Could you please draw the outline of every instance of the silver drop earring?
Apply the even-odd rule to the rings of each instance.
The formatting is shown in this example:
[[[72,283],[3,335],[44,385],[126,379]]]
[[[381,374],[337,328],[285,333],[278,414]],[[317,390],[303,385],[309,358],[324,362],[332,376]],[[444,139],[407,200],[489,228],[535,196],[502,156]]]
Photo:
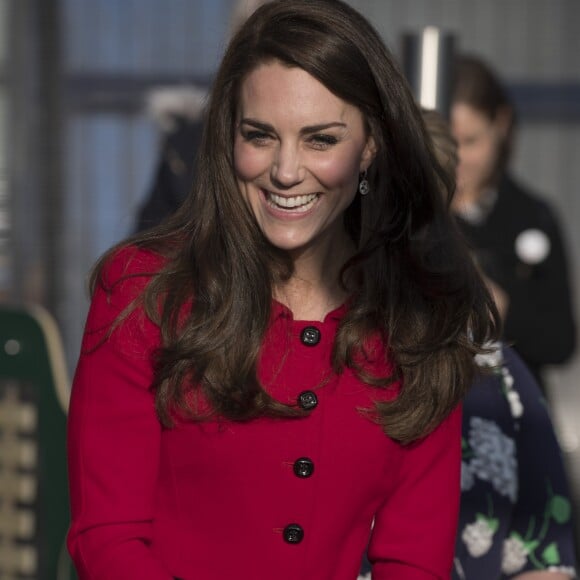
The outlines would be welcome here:
[[[367,170],[365,170],[361,175],[358,188],[359,193],[363,196],[367,195],[370,191],[370,187],[369,182],[367,178]]]

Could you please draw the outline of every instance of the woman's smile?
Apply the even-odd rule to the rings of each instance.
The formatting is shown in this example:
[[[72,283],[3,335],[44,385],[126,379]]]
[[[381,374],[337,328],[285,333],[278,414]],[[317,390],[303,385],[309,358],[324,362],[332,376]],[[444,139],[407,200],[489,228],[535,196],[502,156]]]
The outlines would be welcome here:
[[[315,206],[320,196],[318,193],[308,194],[300,194],[291,196],[278,194],[267,190],[262,190],[265,201],[272,210],[281,211],[283,215],[286,214],[293,215],[298,214],[305,214]]]

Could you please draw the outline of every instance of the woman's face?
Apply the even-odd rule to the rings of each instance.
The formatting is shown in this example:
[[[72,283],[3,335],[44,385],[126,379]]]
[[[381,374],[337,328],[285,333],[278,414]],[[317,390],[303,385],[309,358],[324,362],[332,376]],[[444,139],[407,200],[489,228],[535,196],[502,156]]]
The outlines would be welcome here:
[[[357,108],[341,100],[303,69],[286,66],[276,60],[258,66],[242,83],[236,123],[234,154],[235,169],[239,188],[267,239],[276,247],[289,251],[321,248],[326,245],[344,241],[346,234],[343,223],[343,214],[356,195],[360,173],[370,165],[374,155],[374,142],[366,133],[362,114]]]
[[[458,144],[458,162],[456,174],[458,192],[480,193],[493,184],[496,174],[498,161],[503,141],[506,136],[506,128],[503,117],[498,116],[497,120],[493,121],[476,109],[464,103],[458,102],[451,107],[451,130]]]

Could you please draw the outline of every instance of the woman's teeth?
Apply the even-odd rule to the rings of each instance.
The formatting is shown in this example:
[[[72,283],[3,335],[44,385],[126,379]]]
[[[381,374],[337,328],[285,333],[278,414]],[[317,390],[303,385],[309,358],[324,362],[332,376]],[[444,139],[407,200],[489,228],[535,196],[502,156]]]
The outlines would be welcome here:
[[[318,196],[318,194],[312,194],[289,197],[281,196],[267,191],[267,198],[271,205],[278,208],[289,209],[296,211],[306,211],[311,208]]]

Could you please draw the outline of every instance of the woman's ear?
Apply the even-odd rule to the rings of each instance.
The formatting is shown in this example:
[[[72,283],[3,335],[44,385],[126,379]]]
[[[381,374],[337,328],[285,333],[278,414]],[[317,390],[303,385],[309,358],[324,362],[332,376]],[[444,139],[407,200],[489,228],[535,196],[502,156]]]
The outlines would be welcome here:
[[[376,155],[377,151],[376,143],[372,135],[369,135],[364,149],[361,156],[360,169],[361,173],[368,169],[368,168],[372,163]]]

